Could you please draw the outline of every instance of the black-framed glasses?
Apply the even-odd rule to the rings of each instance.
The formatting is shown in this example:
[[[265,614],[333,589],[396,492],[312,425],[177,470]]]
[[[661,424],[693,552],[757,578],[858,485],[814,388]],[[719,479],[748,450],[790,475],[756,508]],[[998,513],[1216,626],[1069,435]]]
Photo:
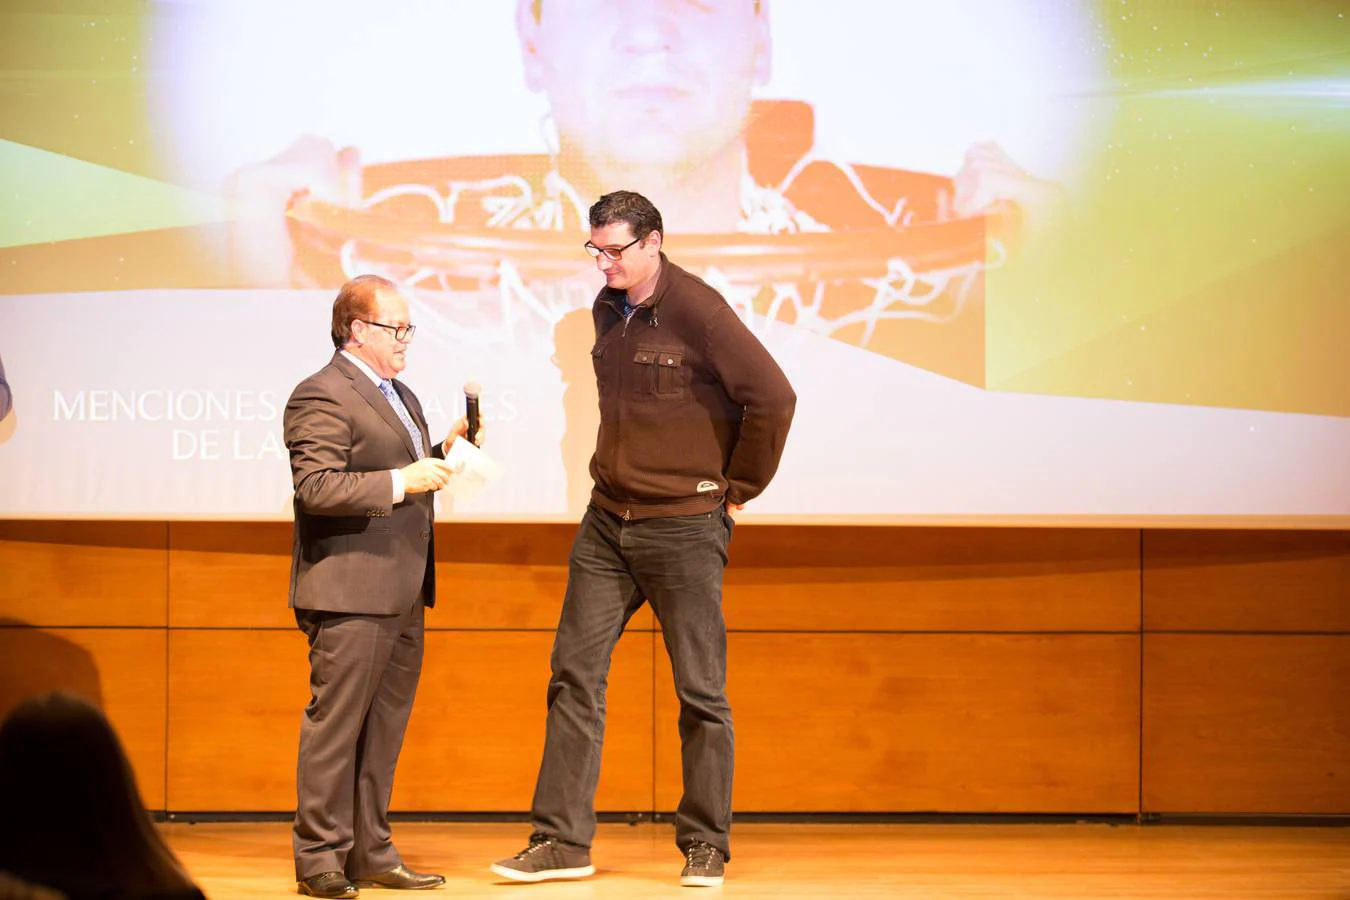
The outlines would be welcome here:
[[[395,340],[400,342],[411,341],[416,331],[416,325],[391,325],[370,320],[357,319],[367,324],[383,328],[392,332]]]
[[[623,252],[629,248],[640,242],[644,238],[637,238],[622,247],[616,248],[604,248],[598,247],[589,241],[584,244],[584,248],[591,257],[596,258],[603,254],[608,259],[612,261],[619,261]]]

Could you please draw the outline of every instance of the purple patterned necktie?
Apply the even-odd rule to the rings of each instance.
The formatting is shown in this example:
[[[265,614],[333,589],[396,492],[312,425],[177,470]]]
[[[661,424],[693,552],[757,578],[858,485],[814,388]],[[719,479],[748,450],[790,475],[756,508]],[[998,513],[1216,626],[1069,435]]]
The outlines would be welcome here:
[[[422,437],[420,431],[414,423],[407,409],[394,387],[392,380],[382,379],[379,383],[379,389],[386,396],[397,415],[402,422],[411,438],[416,452],[416,457],[421,460],[424,456]]]

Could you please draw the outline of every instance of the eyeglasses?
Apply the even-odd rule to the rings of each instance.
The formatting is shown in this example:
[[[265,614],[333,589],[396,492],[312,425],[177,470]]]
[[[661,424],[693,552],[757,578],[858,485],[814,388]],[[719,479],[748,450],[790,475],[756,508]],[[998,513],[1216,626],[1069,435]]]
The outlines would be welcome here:
[[[416,330],[416,325],[400,325],[396,326],[364,319],[357,319],[367,324],[383,328],[392,332],[395,340],[401,342],[412,341]]]
[[[616,248],[604,248],[598,247],[589,241],[584,244],[584,248],[591,257],[597,258],[602,254],[608,259],[614,261],[620,260],[623,252],[627,249],[640,242],[644,238],[637,238],[622,247]]]

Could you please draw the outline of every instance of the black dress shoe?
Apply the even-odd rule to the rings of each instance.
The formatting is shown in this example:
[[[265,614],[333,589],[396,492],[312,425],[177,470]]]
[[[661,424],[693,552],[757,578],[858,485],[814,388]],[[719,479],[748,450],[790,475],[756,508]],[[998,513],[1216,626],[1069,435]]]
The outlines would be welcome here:
[[[350,900],[359,896],[359,889],[342,872],[335,871],[322,873],[297,882],[298,893],[305,895],[333,900]]]
[[[445,879],[442,875],[416,873],[401,864],[392,869],[378,874],[355,879],[356,884],[362,887],[376,887],[392,889],[404,889],[415,890],[435,888],[445,884]]]

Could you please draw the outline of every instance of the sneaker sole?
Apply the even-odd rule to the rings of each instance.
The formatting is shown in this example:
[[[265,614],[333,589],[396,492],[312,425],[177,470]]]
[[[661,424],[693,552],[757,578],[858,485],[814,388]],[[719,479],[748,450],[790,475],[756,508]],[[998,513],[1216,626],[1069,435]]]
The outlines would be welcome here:
[[[595,869],[594,865],[572,868],[543,870],[538,872],[525,872],[497,864],[493,864],[489,867],[491,872],[502,877],[513,881],[534,883],[548,880],[565,879],[577,879],[594,875]]]
[[[692,887],[714,887],[721,886],[724,880],[723,876],[694,876],[681,876],[680,882],[681,886]]]

